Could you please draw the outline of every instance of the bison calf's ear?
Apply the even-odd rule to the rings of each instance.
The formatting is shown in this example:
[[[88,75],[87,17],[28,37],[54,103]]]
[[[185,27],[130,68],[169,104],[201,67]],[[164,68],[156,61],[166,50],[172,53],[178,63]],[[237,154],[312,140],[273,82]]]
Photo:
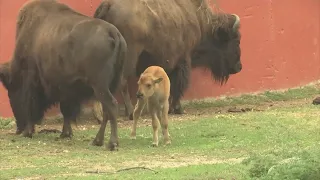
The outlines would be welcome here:
[[[164,79],[161,77],[153,81],[155,84],[158,83],[159,83]]]

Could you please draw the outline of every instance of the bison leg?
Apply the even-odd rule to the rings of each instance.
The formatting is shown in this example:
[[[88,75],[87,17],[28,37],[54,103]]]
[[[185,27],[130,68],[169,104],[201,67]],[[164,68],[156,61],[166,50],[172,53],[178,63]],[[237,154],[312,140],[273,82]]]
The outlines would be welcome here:
[[[180,99],[177,99],[173,98],[170,108],[169,113],[174,114],[184,114],[184,111],[180,103]]]
[[[17,129],[16,130],[16,134],[19,135],[24,131],[27,125],[27,123],[23,121],[24,122],[18,121],[16,121]]]
[[[146,101],[142,99],[138,99],[133,114],[133,123],[131,131],[131,139],[136,139],[136,129],[137,123],[141,115],[143,109],[146,103]]]
[[[171,102],[170,105],[169,109],[169,113],[181,114],[185,113],[181,105],[180,100],[185,92],[189,85],[190,72],[191,70],[190,66],[186,60],[182,60],[177,65],[175,69],[170,73],[169,77],[171,82],[170,97]]]
[[[26,122],[24,118],[16,118],[16,135],[21,135],[19,134],[23,133],[26,128],[27,124],[27,120]],[[14,109],[13,110],[14,112]]]
[[[73,135],[71,124],[71,120],[75,122],[77,117],[80,113],[81,108],[80,107],[80,103],[77,103],[70,101],[67,102],[61,102],[60,105],[60,110],[64,118],[64,122],[62,130],[62,133],[60,134],[60,138],[71,138]]]
[[[119,145],[118,139],[117,118],[117,101],[109,90],[105,92],[104,92],[98,89],[95,89],[95,93],[97,97],[100,101],[102,105],[103,115],[103,120],[101,124],[100,128],[93,142],[93,145],[99,146],[103,146],[105,132],[106,126],[108,119],[110,116],[111,133],[109,142],[108,147],[111,151],[116,150],[118,145]]]
[[[139,44],[138,45],[135,41],[133,45],[131,42],[128,42],[127,45],[127,49],[128,49],[126,58],[130,58],[127,62],[124,70],[125,76],[124,74],[125,78],[123,79],[122,80],[121,91],[123,99],[125,104],[126,112],[126,116],[128,116],[129,120],[133,120],[133,110],[134,108],[132,104],[128,88],[128,79],[129,77],[133,77],[136,73],[136,68],[139,56],[142,53],[143,49],[143,45]]]
[[[25,137],[32,138],[33,133],[35,132],[35,127],[34,123],[30,122],[27,122],[27,124],[23,132],[23,137]]]
[[[123,79],[121,86],[121,94],[124,101],[125,107],[125,116],[128,116],[129,118],[129,120],[132,120],[133,119],[132,115],[133,111],[133,107],[130,96],[128,88],[128,81],[127,79]]]

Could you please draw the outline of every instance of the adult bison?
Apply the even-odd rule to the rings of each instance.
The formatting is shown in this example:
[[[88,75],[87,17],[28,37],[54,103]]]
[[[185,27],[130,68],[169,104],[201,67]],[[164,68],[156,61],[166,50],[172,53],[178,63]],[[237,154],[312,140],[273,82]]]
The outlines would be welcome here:
[[[20,10],[17,21],[16,38],[16,42],[12,60],[1,65],[0,68],[0,79],[7,90],[13,112],[16,120],[17,128],[16,134],[23,134],[24,137],[32,137],[34,130],[34,125],[42,120],[46,110],[56,103],[60,103],[60,110],[64,118],[63,128],[60,137],[72,137],[72,131],[70,122],[75,120],[80,111],[80,107],[81,103],[92,98],[96,98],[101,102],[103,109],[103,121],[99,130],[92,144],[100,146],[103,144],[106,125],[108,118],[110,119],[111,129],[111,133],[109,143],[110,150],[114,150],[118,146],[117,124],[116,120],[117,112],[117,103],[112,94],[116,91],[122,75],[127,49],[127,45],[124,39],[116,27],[104,21],[83,15],[73,10],[67,6],[54,0],[33,0],[25,4]]]
[[[239,30],[240,24],[240,20],[238,16],[233,14],[219,13],[214,13],[210,8],[206,0],[107,0],[103,0],[94,13],[94,17],[105,20],[116,26],[124,37],[128,46],[128,54],[129,62],[125,68],[125,76],[127,80],[129,76],[138,75],[151,65],[157,65],[163,67],[169,75],[171,83],[171,97],[170,112],[182,113],[182,109],[180,104],[180,100],[188,86],[191,68],[196,67],[203,67],[210,70],[214,79],[224,84],[228,79],[230,75],[240,72],[242,68],[240,57],[241,52],[240,47],[240,35]],[[121,86],[121,91],[126,107],[126,113],[132,119],[132,112],[133,108],[128,91],[127,81],[124,81]]]

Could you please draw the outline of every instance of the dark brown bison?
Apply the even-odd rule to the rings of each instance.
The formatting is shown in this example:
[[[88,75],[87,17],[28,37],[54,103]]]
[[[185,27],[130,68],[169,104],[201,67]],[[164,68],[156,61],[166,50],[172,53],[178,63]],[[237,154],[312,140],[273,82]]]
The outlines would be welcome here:
[[[104,140],[104,136],[107,120],[110,119],[111,131],[109,146],[111,150],[115,149],[118,144],[117,125],[117,103],[112,94],[115,92],[120,82],[123,70],[127,48],[126,42],[116,27],[104,21],[83,15],[73,10],[67,6],[54,0],[33,0],[25,4],[20,10],[17,21],[16,38],[16,44],[12,60],[0,66],[0,79],[7,90],[11,105],[17,125],[17,134],[23,133],[23,137],[32,137],[34,130],[34,125],[42,120],[46,110],[55,104],[60,103],[60,111],[64,117],[64,121],[61,138],[72,136],[72,130],[70,122],[75,121],[80,111],[80,106],[83,102],[92,98],[96,98],[101,102],[103,109],[103,121],[99,130],[92,144],[102,146]]]
[[[240,20],[238,16],[233,14],[219,13],[214,13],[209,6],[206,0],[103,0],[94,13],[94,17],[105,20],[116,26],[124,37],[128,46],[128,53],[127,57],[129,62],[125,68],[125,78],[136,75],[140,75],[148,66],[155,65],[163,67],[170,77],[171,85],[171,97],[170,112],[174,112],[179,114],[183,112],[180,104],[180,100],[184,92],[188,87],[191,68],[196,67],[203,67],[208,69],[212,72],[213,78],[223,84],[227,81],[230,75],[240,72],[242,68],[240,57],[241,52],[240,47]],[[123,81],[121,85],[121,91],[126,107],[126,114],[130,115],[131,120],[133,108],[128,91],[127,81]]]

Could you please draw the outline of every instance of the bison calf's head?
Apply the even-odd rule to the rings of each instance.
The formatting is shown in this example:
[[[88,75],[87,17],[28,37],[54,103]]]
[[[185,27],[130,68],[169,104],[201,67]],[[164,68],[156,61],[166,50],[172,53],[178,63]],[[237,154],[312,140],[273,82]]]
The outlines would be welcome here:
[[[164,79],[161,77],[158,78],[153,76],[152,74],[146,73],[147,74],[142,74],[139,79],[138,84],[138,90],[136,94],[137,98],[141,99],[145,98],[149,98],[151,96],[155,93],[157,88],[159,87],[159,83]]]
[[[210,70],[214,78],[222,83],[227,81],[231,74],[235,74],[241,72],[242,68],[241,57],[241,51],[240,47],[241,35],[239,31],[240,25],[240,19],[237,15],[233,14],[215,14],[216,18],[213,21],[213,27],[208,27],[210,30],[207,31],[207,35],[203,37],[200,43],[193,52],[192,57],[192,67],[202,67],[206,68]]]

